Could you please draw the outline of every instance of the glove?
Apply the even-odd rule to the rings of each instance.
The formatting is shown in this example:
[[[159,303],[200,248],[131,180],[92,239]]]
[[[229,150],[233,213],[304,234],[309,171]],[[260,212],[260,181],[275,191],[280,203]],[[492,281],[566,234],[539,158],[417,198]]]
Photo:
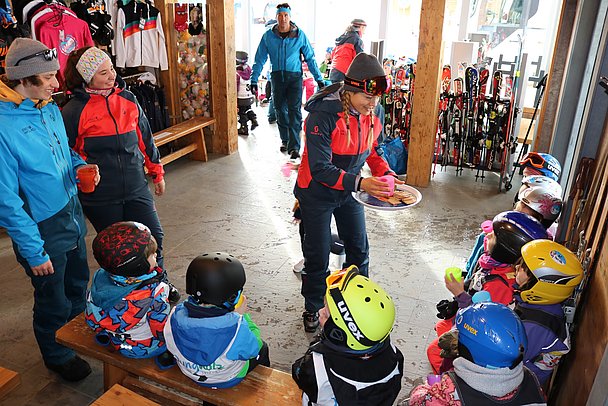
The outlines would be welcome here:
[[[174,365],[176,364],[175,358],[174,357],[169,351],[165,351],[165,352],[156,357],[155,356],[155,361],[160,370],[166,370],[170,368]]]
[[[319,91],[320,90],[324,88],[325,86],[325,82],[322,80],[320,80],[316,82],[318,86]]]
[[[254,96],[257,98],[258,94],[258,87],[257,83],[253,83],[250,85],[250,89]]]
[[[458,330],[450,330],[439,337],[438,345],[441,349],[440,356],[444,358],[454,359],[458,357]]]
[[[455,316],[458,310],[458,304],[455,300],[449,301],[445,299],[441,301],[436,305],[437,312],[438,310],[437,316],[438,318],[447,320]]]

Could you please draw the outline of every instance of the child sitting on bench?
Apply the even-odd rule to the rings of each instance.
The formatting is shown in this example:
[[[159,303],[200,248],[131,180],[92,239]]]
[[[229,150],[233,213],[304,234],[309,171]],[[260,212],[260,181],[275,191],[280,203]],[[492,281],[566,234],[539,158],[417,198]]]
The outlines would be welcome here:
[[[101,231],[93,241],[93,253],[101,268],[95,273],[91,287],[87,294],[85,317],[87,324],[97,332],[96,339],[102,345],[109,345],[112,349],[129,358],[147,358],[159,355],[166,350],[162,332],[170,311],[168,283],[162,282],[164,271],[156,264],[157,244],[149,229],[144,224],[133,222],[118,222]]]
[[[201,386],[216,388],[228,388],[237,384],[252,370],[258,365],[270,366],[268,346],[260,337],[259,327],[251,320],[244,304],[243,286],[246,280],[244,268],[236,257],[223,253],[211,253],[198,256],[189,265],[186,276],[186,291],[190,295],[187,300],[174,308],[165,326],[164,333],[168,351],[156,360],[161,369],[169,368],[176,362],[183,373]]]

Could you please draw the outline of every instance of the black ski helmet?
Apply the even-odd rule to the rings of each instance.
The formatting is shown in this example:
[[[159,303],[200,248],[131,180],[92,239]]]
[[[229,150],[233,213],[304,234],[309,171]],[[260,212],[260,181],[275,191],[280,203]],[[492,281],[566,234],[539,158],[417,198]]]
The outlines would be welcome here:
[[[521,256],[521,248],[528,242],[538,239],[547,239],[548,237],[546,230],[538,220],[524,213],[513,211],[499,213],[493,220],[493,229],[496,239],[496,244],[489,254],[495,260],[505,264],[514,264]]]
[[[247,63],[248,59],[248,53],[244,51],[236,51],[236,60],[237,64],[243,64]]]
[[[203,303],[212,304],[219,307],[234,308],[238,300],[241,291],[246,281],[244,268],[240,261],[235,257],[225,253],[218,252],[214,253],[205,253],[195,258],[190,264],[187,270],[186,277],[186,292],[194,298],[199,304]]]

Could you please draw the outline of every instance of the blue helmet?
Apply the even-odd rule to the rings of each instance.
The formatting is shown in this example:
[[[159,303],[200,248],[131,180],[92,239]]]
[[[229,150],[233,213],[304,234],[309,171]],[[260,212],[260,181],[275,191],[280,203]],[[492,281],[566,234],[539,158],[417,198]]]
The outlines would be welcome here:
[[[527,214],[515,211],[507,211],[499,214],[493,219],[493,229],[496,239],[496,244],[489,250],[488,254],[496,261],[506,264],[514,264],[521,256],[521,248],[527,243],[533,240],[540,239],[547,239],[548,235],[546,229],[538,220]]]
[[[489,302],[481,302],[458,311],[455,321],[458,332],[459,346],[464,346],[469,354],[461,350],[460,354],[474,363],[485,368],[511,368],[520,363],[527,347],[527,337],[523,324],[517,315],[509,308],[501,304]]]
[[[520,166],[531,168],[535,170],[557,182],[561,174],[561,166],[558,160],[550,154],[544,153],[528,152],[520,162]]]

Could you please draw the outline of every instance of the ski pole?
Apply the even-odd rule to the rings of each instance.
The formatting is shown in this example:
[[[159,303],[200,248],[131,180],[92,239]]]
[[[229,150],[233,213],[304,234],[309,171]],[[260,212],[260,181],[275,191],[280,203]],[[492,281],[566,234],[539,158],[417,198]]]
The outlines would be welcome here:
[[[533,124],[541,101],[543,96],[546,85],[548,75],[546,73],[539,82],[536,87],[540,89],[540,93],[538,98],[535,104],[534,110],[525,136],[517,160],[514,165],[511,175],[509,179],[505,184],[505,188],[507,191],[511,189],[512,185],[512,179],[521,159]]]

